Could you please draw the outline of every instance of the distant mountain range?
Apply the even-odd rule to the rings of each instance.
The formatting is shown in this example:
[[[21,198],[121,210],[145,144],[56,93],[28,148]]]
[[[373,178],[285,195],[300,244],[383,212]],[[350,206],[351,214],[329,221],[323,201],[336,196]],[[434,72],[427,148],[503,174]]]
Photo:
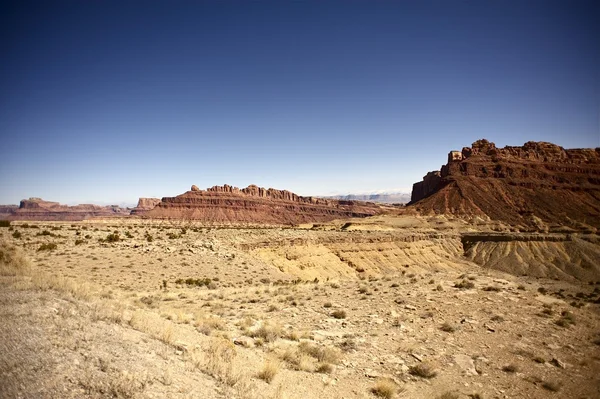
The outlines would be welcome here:
[[[330,196],[323,197],[323,198],[343,200],[349,200],[366,201],[380,203],[398,203],[405,204],[409,202],[411,198],[411,193],[389,192],[391,193],[377,193],[355,194],[349,194]]]

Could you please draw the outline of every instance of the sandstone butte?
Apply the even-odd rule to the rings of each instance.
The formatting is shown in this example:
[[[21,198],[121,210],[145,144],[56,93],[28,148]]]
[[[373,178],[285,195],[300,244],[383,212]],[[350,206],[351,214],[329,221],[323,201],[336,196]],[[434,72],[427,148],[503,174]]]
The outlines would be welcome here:
[[[131,210],[131,215],[140,215],[154,208],[157,204],[161,202],[161,199],[157,198],[148,198],[140,197],[137,206]]]
[[[88,204],[82,204],[74,206],[63,205],[56,202],[46,201],[39,198],[29,198],[31,199],[21,201],[19,207],[13,206],[2,206],[2,210],[7,211],[2,217],[8,220],[28,220],[51,221],[78,221],[96,217],[115,217],[126,216],[130,213],[128,209],[122,208],[117,205],[103,206]]]
[[[313,197],[303,197],[286,190],[267,189],[252,185],[242,189],[227,185],[200,190],[197,186],[192,186],[191,190],[175,197],[165,197],[151,210],[144,212],[138,212],[142,217],[172,219],[197,220],[209,223],[237,223],[291,225],[306,223],[329,221],[334,219],[371,216],[381,213],[381,207],[377,204],[366,202],[325,199]]]
[[[543,225],[551,227],[560,225],[578,229],[600,228],[600,149],[565,149],[557,145],[545,142],[528,142],[521,146],[508,146],[497,149],[494,143],[482,139],[459,151],[450,151],[448,161],[440,170],[427,173],[422,182],[414,183],[409,206],[424,214],[447,214],[484,216],[516,226],[539,227]]]

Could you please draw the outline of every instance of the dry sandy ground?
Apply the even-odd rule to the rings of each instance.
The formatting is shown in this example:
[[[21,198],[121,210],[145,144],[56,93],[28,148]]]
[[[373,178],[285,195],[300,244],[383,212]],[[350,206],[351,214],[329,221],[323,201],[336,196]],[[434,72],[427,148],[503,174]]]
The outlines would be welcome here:
[[[19,247],[27,262],[3,246],[3,266],[0,270],[0,397],[278,398],[362,398],[391,397],[422,398],[600,398],[600,284],[511,275],[479,266],[465,259],[460,238],[461,232],[509,230],[505,227],[443,218],[420,218],[407,216],[389,219],[375,218],[356,223],[330,223],[308,229],[221,229],[130,220],[74,223],[35,223],[0,229],[1,241]],[[117,230],[120,241],[105,241]],[[55,243],[56,249],[39,250],[42,245]]]

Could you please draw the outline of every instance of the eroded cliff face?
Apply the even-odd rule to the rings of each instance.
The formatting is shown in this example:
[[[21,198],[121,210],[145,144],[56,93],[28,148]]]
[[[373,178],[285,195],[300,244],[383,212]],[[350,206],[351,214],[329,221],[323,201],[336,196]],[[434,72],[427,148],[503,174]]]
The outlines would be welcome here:
[[[546,142],[528,142],[521,146],[508,146],[500,149],[487,140],[478,140],[470,147],[464,147],[461,152],[454,151],[449,154],[448,163],[438,172],[429,172],[422,182],[414,184],[411,205],[421,212],[460,214],[485,216],[515,225],[532,226],[541,224],[570,226],[578,229],[590,227],[600,228],[600,149],[568,149]]]
[[[154,208],[157,204],[161,202],[161,199],[157,198],[146,198],[140,197],[137,206],[131,211],[131,215],[141,215]]]
[[[6,218],[9,220],[29,220],[52,221],[75,221],[88,219],[94,217],[116,217],[129,215],[129,210],[116,205],[104,206],[89,204],[82,204],[74,206],[61,205],[57,202],[46,201],[39,198],[29,198],[31,199],[21,201],[19,207],[11,212]]]
[[[176,197],[165,197],[151,210],[145,213],[144,217],[160,218],[198,220],[210,223],[241,223],[287,225],[327,221],[339,218],[360,217],[372,216],[381,212],[380,207],[374,203],[325,199],[299,196],[286,190],[267,189],[252,185],[242,189],[228,185],[212,187],[206,190],[193,189]]]

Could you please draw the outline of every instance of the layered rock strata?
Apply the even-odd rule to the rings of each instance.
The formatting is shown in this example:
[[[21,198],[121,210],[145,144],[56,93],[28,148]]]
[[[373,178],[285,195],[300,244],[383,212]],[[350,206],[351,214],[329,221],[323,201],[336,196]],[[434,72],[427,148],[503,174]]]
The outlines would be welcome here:
[[[210,223],[238,223],[292,225],[304,223],[327,221],[340,218],[361,217],[371,216],[381,212],[379,206],[373,203],[354,201],[348,201],[299,196],[287,190],[267,189],[252,185],[242,189],[227,185],[222,186],[215,186],[206,190],[193,189],[176,197],[165,197],[151,210],[145,213],[144,217],[197,220]]]
[[[476,141],[471,147],[465,147],[460,151],[449,152],[447,163],[438,171],[428,173],[422,181],[414,184],[410,205],[424,213],[442,213],[485,216],[514,225],[533,226],[539,227],[539,224],[568,226],[579,229],[591,227],[600,228],[600,149],[568,149],[546,142],[528,142],[521,146],[509,146],[499,149],[493,143],[484,139]]]
[[[161,199],[157,198],[146,198],[140,197],[138,201],[138,203],[136,207],[132,209],[131,214],[132,215],[141,215],[153,209],[157,204],[161,202]]]
[[[95,217],[113,217],[126,216],[130,213],[129,209],[119,207],[118,205],[102,206],[90,204],[82,204],[74,206],[61,205],[57,202],[45,201],[39,198],[29,198],[31,199],[21,201],[19,207],[11,212],[6,218],[9,220],[29,220],[52,221],[74,221],[83,220]]]

